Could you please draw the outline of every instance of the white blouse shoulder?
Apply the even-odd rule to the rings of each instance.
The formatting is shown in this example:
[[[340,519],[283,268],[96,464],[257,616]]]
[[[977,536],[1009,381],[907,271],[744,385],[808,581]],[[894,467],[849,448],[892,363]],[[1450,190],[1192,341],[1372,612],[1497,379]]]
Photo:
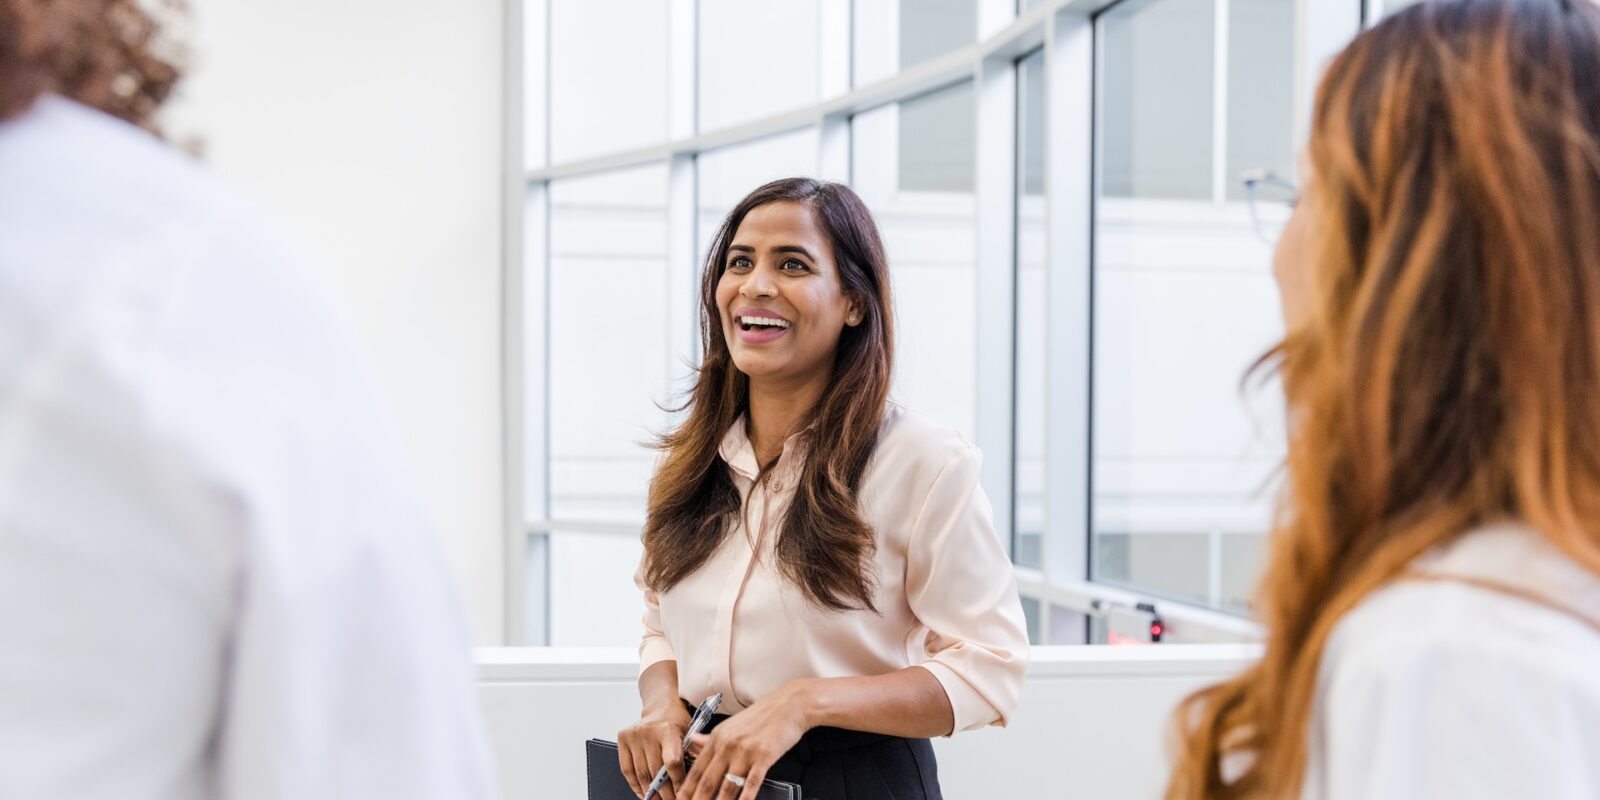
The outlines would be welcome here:
[[[1600,797],[1600,630],[1600,578],[1582,569],[1531,530],[1506,526],[1481,530],[1415,562],[1414,569],[1431,574],[1483,578],[1532,590],[1574,611],[1568,614],[1512,595],[1453,580],[1401,580],[1375,592],[1338,623],[1323,656],[1308,743],[1308,765],[1303,797],[1331,800],[1535,797],[1556,800]]]

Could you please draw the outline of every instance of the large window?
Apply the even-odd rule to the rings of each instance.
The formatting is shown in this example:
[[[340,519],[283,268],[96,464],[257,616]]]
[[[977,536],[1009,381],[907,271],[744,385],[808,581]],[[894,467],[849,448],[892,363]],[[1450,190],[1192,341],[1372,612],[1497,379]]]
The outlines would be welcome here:
[[[1281,396],[1273,384],[1241,386],[1244,371],[1282,332],[1268,265],[1271,245],[1252,224],[1239,180],[1246,171],[1292,178],[1316,70],[1367,14],[1376,19],[1405,0],[1127,0],[1087,3],[1062,0],[603,0],[526,0],[526,202],[518,274],[526,304],[515,317],[524,379],[509,397],[521,411],[523,481],[509,491],[527,526],[511,539],[512,643],[627,646],[636,642],[639,608],[632,581],[654,453],[646,445],[670,426],[697,351],[697,289],[711,239],[726,213],[752,189],[774,178],[807,175],[849,182],[876,216],[889,254],[897,335],[894,400],[954,428],[986,451],[982,480],[1020,584],[1034,642],[1141,641],[1140,625],[1160,615],[1177,641],[1249,636],[1247,599],[1260,567],[1283,446]]]

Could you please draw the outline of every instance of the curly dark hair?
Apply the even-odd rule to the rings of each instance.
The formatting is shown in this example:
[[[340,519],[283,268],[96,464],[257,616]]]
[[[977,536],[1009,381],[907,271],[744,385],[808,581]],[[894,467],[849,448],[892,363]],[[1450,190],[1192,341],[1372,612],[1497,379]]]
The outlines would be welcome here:
[[[153,131],[153,116],[179,80],[182,54],[163,37],[161,22],[186,13],[185,0],[158,0],[142,3],[138,0],[0,0],[0,122],[22,114],[43,94],[55,93]]]

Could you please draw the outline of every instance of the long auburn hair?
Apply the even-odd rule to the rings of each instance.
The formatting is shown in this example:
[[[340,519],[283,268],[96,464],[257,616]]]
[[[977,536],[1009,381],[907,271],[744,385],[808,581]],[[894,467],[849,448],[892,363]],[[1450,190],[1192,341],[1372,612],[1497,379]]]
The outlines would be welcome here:
[[[769,182],[748,195],[727,215],[713,241],[702,278],[700,320],[703,359],[686,405],[687,419],[655,444],[665,455],[651,482],[644,535],[646,584],[665,592],[708,560],[732,528],[730,524],[741,509],[741,497],[718,450],[726,432],[748,408],[748,380],[735,366],[724,337],[716,295],[734,236],[749,211],[782,200],[810,207],[831,242],[833,258],[845,295],[858,303],[864,320],[843,330],[835,355],[832,380],[812,410],[802,474],[775,545],[778,569],[818,607],[832,610],[871,609],[875,576],[869,570],[876,534],[859,514],[856,496],[865,467],[876,446],[889,392],[893,359],[893,332],[888,267],[876,223],[860,198],[847,186],[802,177]]]
[[[1305,206],[1311,298],[1304,318],[1263,361],[1281,369],[1290,411],[1287,478],[1256,606],[1268,634],[1263,658],[1240,677],[1195,693],[1180,706],[1174,721],[1179,754],[1167,798],[1298,797],[1305,772],[1307,737],[1319,665],[1329,635],[1343,614],[1380,586],[1399,577],[1413,558],[1488,521],[1521,519],[1580,564],[1600,575],[1600,9],[1588,0],[1427,0],[1364,32],[1333,61],[1319,88],[1308,150],[1311,177]],[[1224,775],[1223,756],[1239,768],[1240,775]]]
[[[53,92],[131,123],[154,130],[153,117],[179,80],[183,53],[162,36],[160,22],[180,18],[186,10],[185,0],[0,0],[0,122],[24,113],[40,95]]]

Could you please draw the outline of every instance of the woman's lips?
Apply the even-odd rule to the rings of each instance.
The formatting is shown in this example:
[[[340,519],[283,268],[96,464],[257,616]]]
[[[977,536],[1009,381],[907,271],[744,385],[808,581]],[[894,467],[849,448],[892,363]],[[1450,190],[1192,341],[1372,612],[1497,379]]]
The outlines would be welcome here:
[[[763,344],[777,340],[789,332],[788,328],[768,327],[754,327],[748,330],[742,325],[736,323],[734,327],[740,341],[747,344]]]

